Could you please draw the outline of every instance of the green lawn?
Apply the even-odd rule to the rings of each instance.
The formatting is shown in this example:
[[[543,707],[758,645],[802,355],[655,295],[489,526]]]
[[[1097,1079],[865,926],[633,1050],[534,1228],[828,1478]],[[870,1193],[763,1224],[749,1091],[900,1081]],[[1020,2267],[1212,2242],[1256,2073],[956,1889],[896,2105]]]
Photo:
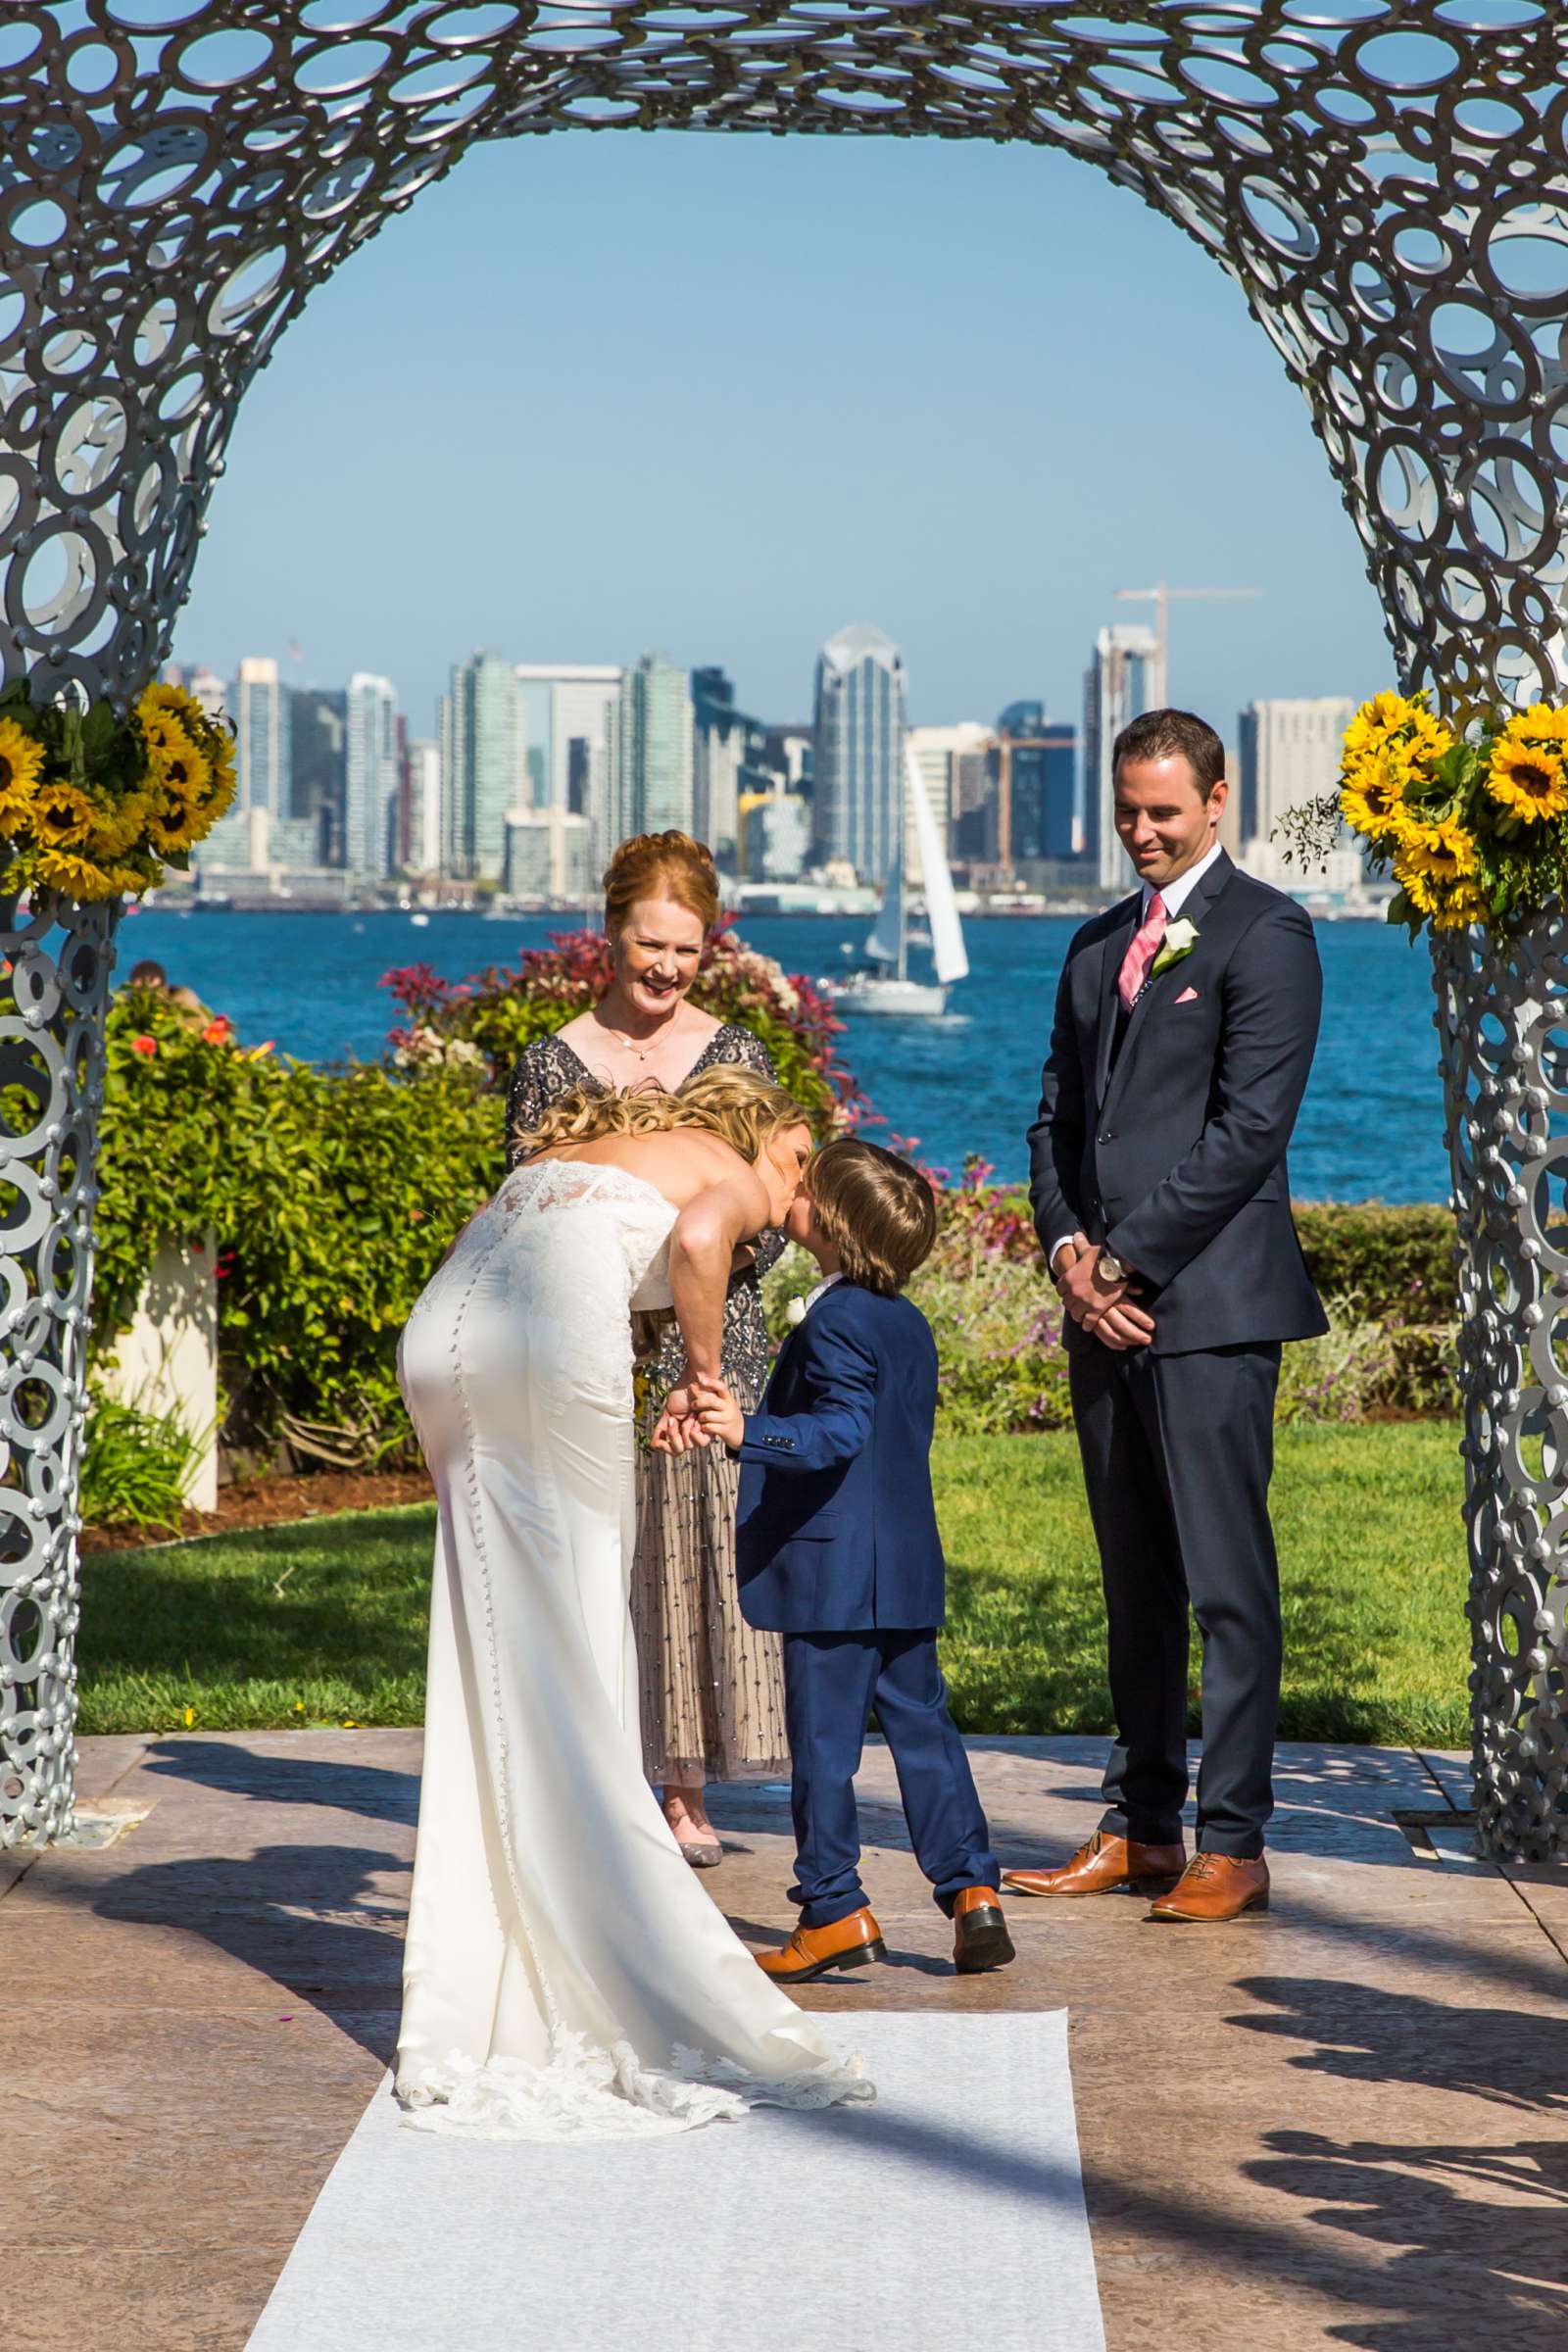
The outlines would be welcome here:
[[[433,1511],[416,1506],[88,1559],[84,1562],[80,1729],[87,1733],[356,1723],[418,1723]],[[1285,1591],[1286,1659],[1282,1737],[1456,1745],[1466,1742],[1467,1636],[1457,1432],[1450,1423],[1281,1430],[1274,1496]],[[1102,1732],[1108,1724],[1098,1575],[1071,1437],[944,1439],[933,1459],[953,1575],[945,1659],[960,1726],[986,1733]]]

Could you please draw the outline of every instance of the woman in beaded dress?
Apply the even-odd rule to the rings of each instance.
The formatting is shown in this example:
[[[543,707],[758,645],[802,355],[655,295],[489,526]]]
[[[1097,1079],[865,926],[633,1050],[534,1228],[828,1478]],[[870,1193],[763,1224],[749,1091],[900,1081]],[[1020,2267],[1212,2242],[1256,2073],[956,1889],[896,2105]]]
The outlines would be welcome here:
[[[677,1454],[650,1451],[645,1443],[638,1456],[638,1521],[630,1601],[638,1654],[645,1769],[662,1789],[664,1815],[690,1864],[717,1865],[722,1851],[703,1801],[707,1781],[783,1777],[788,1767],[779,1641],[747,1625],[739,1612],[733,1564],[737,1467],[718,1446]],[[515,1137],[534,1128],[551,1105],[585,1088],[672,1090],[686,1078],[727,1061],[774,1077],[767,1050],[743,1023],[717,1021],[686,1002],[720,902],[710,854],[681,832],[628,840],[616,851],[605,877],[607,925],[615,975],[600,1004],[522,1052],[512,1075],[508,1110],[509,1165],[514,1164]],[[724,1317],[723,1378],[747,1410],[755,1406],[766,1378],[769,1350],[758,1278],[783,1250],[783,1236],[766,1232],[731,1285]],[[661,1398],[684,1374],[684,1353],[677,1329],[664,1332],[652,1371],[642,1436],[650,1437]]]

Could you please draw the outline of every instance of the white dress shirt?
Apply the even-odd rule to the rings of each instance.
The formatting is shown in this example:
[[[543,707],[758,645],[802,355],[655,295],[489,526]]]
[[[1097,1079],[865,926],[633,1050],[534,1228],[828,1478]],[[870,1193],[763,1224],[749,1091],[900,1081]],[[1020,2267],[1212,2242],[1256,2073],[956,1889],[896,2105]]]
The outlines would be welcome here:
[[[822,1278],[803,1298],[791,1302],[791,1307],[787,1312],[787,1319],[794,1328],[805,1320],[810,1309],[827,1291],[842,1279],[841,1272],[835,1272]],[[800,1308],[798,1314],[792,1310],[796,1307]]]
[[[1222,853],[1217,839],[1205,855],[1173,880],[1157,889],[1164,907],[1167,925],[1173,924],[1201,877],[1215,864]],[[1152,900],[1156,895],[1156,887],[1145,881],[1142,887],[1141,924],[1148,919]],[[1054,1271],[1056,1256],[1062,1247],[1074,1239],[1073,1233],[1064,1233],[1054,1240],[1049,1252],[1048,1265]]]
[[[1204,874],[1212,868],[1223,853],[1217,839],[1205,855],[1178,877],[1157,890],[1165,909],[1167,924],[1175,922],[1192,892]],[[1146,882],[1142,887],[1142,918],[1147,919],[1152,899],[1156,894],[1155,887]]]

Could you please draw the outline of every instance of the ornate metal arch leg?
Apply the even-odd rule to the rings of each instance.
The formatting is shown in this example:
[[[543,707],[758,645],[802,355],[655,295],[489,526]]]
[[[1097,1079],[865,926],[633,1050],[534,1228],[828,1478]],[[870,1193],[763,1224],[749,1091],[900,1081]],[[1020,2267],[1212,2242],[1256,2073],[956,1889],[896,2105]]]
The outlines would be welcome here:
[[[97,1120],[103,1093],[103,1012],[113,956],[114,916],[110,909],[44,906],[19,920],[14,900],[0,902],[0,948],[6,974],[0,993],[0,1843],[66,1835],[72,1821],[75,1675],[74,1647],[78,1619],[76,1489],[85,1407],[85,1356]]]

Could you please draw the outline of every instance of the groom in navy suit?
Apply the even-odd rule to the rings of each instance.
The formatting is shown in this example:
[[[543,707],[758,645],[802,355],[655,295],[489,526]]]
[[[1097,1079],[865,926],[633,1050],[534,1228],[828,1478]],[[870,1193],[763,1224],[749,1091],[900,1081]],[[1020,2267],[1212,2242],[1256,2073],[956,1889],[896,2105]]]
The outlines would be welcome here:
[[[1137,894],[1082,927],[1067,952],[1031,1146],[1035,1225],[1065,1305],[1072,1401],[1107,1607],[1109,1678],[1117,1730],[1103,1781],[1101,1828],[1061,1869],[1007,1873],[1010,1890],[1072,1897],[1136,1886],[1161,1889],[1150,1916],[1166,1921],[1220,1921],[1267,1905],[1270,1880],[1264,1854],[1281,1670],[1280,1582],[1268,1508],[1274,1404],[1283,1344],[1327,1328],[1292,1221],[1286,1152],[1308,1076],[1320,1019],[1321,980],[1310,917],[1288,897],[1237,870],[1216,840],[1227,793],[1220,738],[1194,714],[1163,709],[1134,719],[1114,744],[1114,825],[1142,882]],[[1184,1853],[1189,1602],[1202,1637],[1202,1751],[1194,1860]]]
[[[911,1165],[876,1146],[847,1137],[828,1144],[809,1164],[787,1230],[815,1256],[824,1276],[780,1353],[760,1411],[746,1416],[722,1389],[700,1392],[695,1411],[708,1438],[724,1440],[741,1458],[736,1557],[741,1610],[752,1626],[781,1632],[790,1746],[800,1925],[785,1946],[760,1963],[776,1981],[792,1984],[883,1956],[882,1937],[858,1876],[859,1842],[854,1782],[872,1706],[893,1757],[914,1854],[955,1933],[954,1962],[960,1974],[997,1968],[1014,1957],[998,1895],[1000,1874],[962,1742],[949,1713],[935,1636],[945,1614],[945,1569],[928,1470],[937,1392],[937,1354],[929,1325],[901,1290],[933,1246],[936,1215],[929,1183]]]

